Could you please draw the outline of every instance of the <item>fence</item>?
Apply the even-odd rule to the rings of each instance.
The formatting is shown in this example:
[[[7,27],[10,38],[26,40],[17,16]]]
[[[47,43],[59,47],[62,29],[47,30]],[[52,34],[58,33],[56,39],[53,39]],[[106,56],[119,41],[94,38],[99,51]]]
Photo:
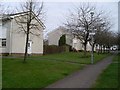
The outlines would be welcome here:
[[[50,45],[44,45],[44,54],[51,54],[64,52],[69,52],[69,48],[71,47],[64,45],[66,46],[62,46]]]

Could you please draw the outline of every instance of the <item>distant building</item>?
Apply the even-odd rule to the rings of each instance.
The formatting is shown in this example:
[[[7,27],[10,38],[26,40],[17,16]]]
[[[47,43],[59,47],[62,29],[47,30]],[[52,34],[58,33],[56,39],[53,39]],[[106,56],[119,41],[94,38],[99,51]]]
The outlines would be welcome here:
[[[51,45],[55,45],[59,46],[59,40],[62,35],[65,35],[66,37],[66,44],[71,45],[72,45],[72,38],[74,37],[69,34],[68,33],[66,30],[67,29],[61,26],[56,29],[48,33],[48,44]]]
[[[48,45],[55,45],[59,46],[59,40],[62,35],[66,35],[66,44],[72,46],[73,49],[78,50],[84,50],[84,47],[82,43],[77,37],[72,35],[71,33],[67,31],[65,27],[59,26],[61,27],[59,27],[52,31],[48,33]],[[88,41],[87,47],[87,51],[91,51],[91,46]]]

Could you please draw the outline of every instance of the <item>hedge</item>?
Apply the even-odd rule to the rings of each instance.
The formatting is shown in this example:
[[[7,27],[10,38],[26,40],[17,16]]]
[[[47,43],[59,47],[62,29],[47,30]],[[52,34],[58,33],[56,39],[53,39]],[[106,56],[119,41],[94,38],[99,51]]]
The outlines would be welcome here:
[[[44,54],[51,54],[65,52],[69,52],[69,49],[70,47],[66,45],[62,46],[50,45],[44,45]]]

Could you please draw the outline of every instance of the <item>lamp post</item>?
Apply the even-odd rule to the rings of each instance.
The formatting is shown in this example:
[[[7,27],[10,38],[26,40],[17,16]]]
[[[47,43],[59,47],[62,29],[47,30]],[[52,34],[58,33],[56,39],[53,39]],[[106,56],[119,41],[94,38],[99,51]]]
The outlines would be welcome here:
[[[91,14],[91,23],[92,27],[91,25],[92,29],[91,27],[92,30],[90,34],[91,36],[92,42],[91,55],[91,64],[95,63],[94,62],[94,50],[93,43],[94,45],[94,40],[93,36],[95,35],[93,28],[93,18],[94,12],[89,13]]]

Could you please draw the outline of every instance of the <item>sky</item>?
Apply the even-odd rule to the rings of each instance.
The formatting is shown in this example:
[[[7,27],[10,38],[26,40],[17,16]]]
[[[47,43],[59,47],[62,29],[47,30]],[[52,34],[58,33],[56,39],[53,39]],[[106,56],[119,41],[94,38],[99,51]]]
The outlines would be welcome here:
[[[64,25],[63,23],[67,22],[66,21],[66,19],[70,12],[68,11],[73,11],[75,7],[77,7],[79,4],[83,2],[83,0],[43,0],[44,2],[45,17],[45,21],[44,23],[46,27],[44,34],[45,32],[45,34],[55,29],[60,26]],[[112,31],[118,31],[118,0],[84,0],[84,2],[88,3],[86,2],[88,2],[93,5],[95,5],[97,10],[102,10],[110,14],[107,16],[109,16],[111,20],[111,22],[115,25],[112,27]],[[4,4],[5,2],[7,6],[8,4],[12,9],[18,5],[20,0],[9,0],[9,2],[5,0],[3,0]]]
[[[45,25],[46,23],[46,28],[47,32],[48,32],[56,28],[61,25],[63,25],[64,22],[66,22],[66,19],[69,14],[69,10],[73,11],[75,7],[76,7],[82,2],[77,3],[79,2],[55,2],[51,3],[46,3],[47,13],[46,17],[46,21]],[[118,11],[117,2],[96,2],[92,3],[93,2],[89,3],[92,4],[96,6],[96,9],[105,11],[106,12],[110,15],[107,15],[110,17],[111,21],[114,25],[112,29],[114,30],[112,31],[117,31],[118,29],[117,30],[118,24],[117,26],[118,22]]]

